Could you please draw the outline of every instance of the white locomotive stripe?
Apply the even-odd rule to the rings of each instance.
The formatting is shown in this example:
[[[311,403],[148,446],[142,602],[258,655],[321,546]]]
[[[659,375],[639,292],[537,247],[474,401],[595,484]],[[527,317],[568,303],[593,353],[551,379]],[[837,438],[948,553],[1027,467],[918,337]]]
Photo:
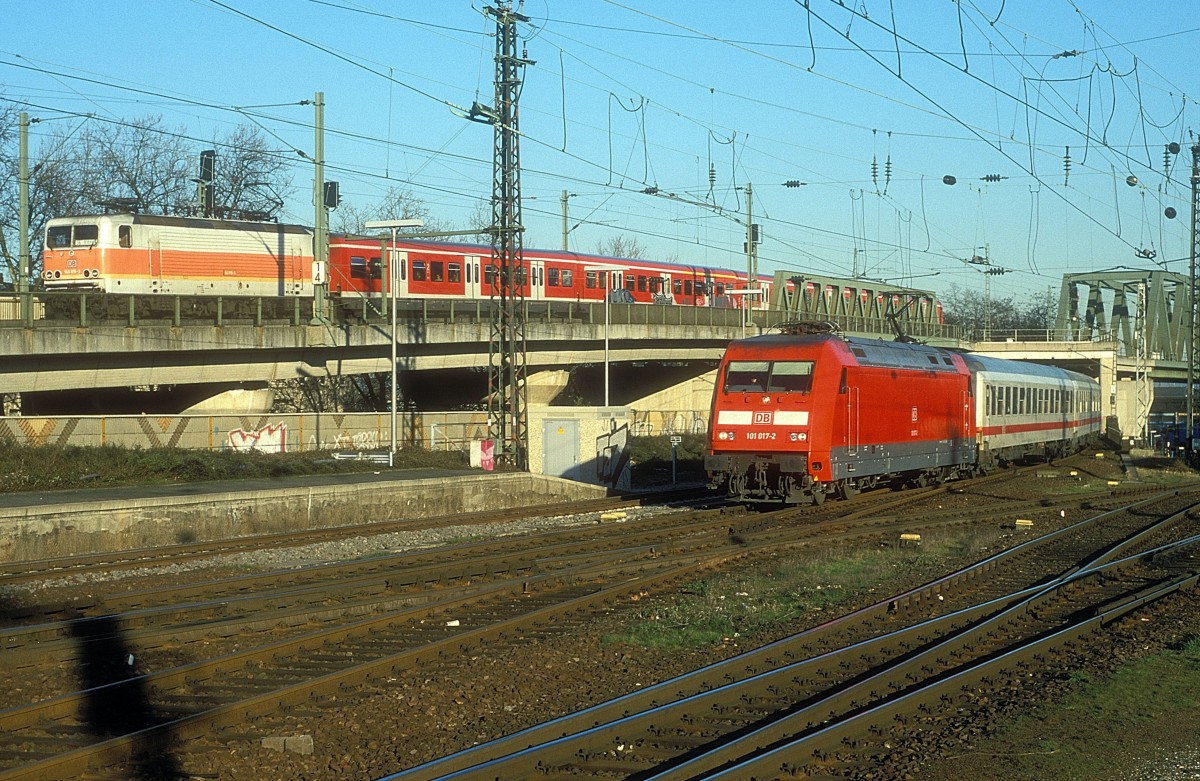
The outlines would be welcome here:
[[[808,424],[809,413],[807,410],[795,411],[780,410],[775,412],[774,419],[774,424],[779,425],[798,425],[802,426]]]
[[[718,410],[717,424],[726,425],[750,425],[752,421],[752,413],[748,410]]]

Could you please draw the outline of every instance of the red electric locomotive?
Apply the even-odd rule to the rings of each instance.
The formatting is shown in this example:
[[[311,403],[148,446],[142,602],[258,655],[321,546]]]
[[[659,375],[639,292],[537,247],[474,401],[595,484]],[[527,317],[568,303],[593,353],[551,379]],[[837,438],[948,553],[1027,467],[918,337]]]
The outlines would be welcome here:
[[[831,323],[795,323],[783,328],[784,333],[731,342],[718,372],[710,420],[709,451],[705,461],[711,487],[743,502],[822,503],[830,493],[846,498],[879,484],[920,486],[972,475],[984,468],[1032,455],[1052,457],[1076,451],[1099,433],[1099,391],[1094,379],[1059,368],[978,356],[907,342],[844,338]]]
[[[710,452],[705,461],[712,488],[724,487],[729,495],[745,501],[821,502],[832,493],[847,497],[885,481],[921,484],[945,480],[974,470],[976,449],[970,399],[970,373],[961,355],[947,350],[904,342],[842,338],[832,324],[797,324],[783,333],[731,342],[719,369],[710,420]]]

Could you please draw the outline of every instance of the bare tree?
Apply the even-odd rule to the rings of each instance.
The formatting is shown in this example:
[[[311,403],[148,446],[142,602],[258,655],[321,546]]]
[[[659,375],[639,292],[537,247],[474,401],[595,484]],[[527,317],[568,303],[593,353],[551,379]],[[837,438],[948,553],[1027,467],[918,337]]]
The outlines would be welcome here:
[[[77,176],[77,189],[85,199],[95,204],[116,203],[133,211],[168,214],[194,199],[193,170],[194,148],[185,136],[186,129],[169,129],[164,126],[161,117],[150,116],[121,123],[93,123],[84,130],[77,141],[64,149]]]
[[[29,242],[31,258],[31,280],[40,278],[42,243],[40,239],[47,219],[66,214],[80,213],[86,200],[80,190],[78,177],[72,170],[66,150],[71,144],[71,134],[78,128],[64,129],[60,127],[30,152],[29,171]],[[1,267],[8,281],[18,279],[19,249],[19,155],[18,132],[19,109],[11,104],[0,102],[0,258],[4,259]],[[88,202],[88,211],[95,208]]]
[[[428,205],[410,190],[391,187],[378,203],[370,207],[362,207],[344,201],[332,215],[332,227],[335,232],[352,233],[363,233],[365,222],[373,220],[418,219],[424,221],[420,231],[436,231],[449,229],[444,222],[434,217]]]
[[[610,257],[637,259],[644,258],[645,248],[635,237],[619,235],[597,242],[597,254]]]
[[[257,212],[270,216],[277,215],[287,199],[293,192],[290,160],[271,149],[260,130],[247,125],[239,125],[226,135],[215,137],[212,142],[216,153],[214,185],[216,203],[221,211],[233,215]]]

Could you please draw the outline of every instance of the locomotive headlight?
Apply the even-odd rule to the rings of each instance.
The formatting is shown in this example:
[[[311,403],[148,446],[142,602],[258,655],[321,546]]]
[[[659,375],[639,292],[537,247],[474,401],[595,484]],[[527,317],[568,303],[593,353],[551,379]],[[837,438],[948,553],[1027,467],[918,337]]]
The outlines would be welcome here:
[[[88,278],[92,275],[90,271],[85,269],[83,273],[84,278]]]
[[[761,403],[767,404],[771,402],[771,397],[768,395],[764,395],[761,399]]]
[[[796,441],[803,442],[807,440],[807,432],[792,432],[789,436],[791,441],[796,442]]]

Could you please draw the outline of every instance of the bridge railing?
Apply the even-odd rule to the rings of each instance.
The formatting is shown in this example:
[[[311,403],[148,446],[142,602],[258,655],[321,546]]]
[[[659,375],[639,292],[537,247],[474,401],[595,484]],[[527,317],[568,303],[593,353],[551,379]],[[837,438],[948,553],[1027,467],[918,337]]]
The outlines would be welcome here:
[[[975,341],[998,342],[1097,342],[1114,341],[1117,337],[1111,330],[1091,329],[1091,330],[1047,328],[1043,329],[991,329],[981,328],[966,331],[966,338]]]
[[[316,320],[313,299],[300,297],[205,297],[178,295],[110,295],[73,291],[39,291],[0,297],[0,328],[86,327],[101,326],[266,325],[305,326]],[[607,319],[610,324],[721,327],[740,328],[746,315],[742,310],[724,307],[699,307],[664,304],[637,304],[570,301],[522,301],[522,314],[527,322],[572,322],[599,325]],[[491,319],[493,303],[489,300],[422,299],[401,299],[396,302],[396,318],[406,321],[477,322]],[[339,325],[388,323],[391,315],[385,300],[337,296],[328,298],[323,320]],[[848,334],[895,335],[894,326],[879,318],[840,315],[826,318],[837,323]],[[912,338],[955,340],[960,335],[959,327],[913,319],[900,321],[904,333]],[[750,321],[757,331],[769,331],[772,326],[795,319],[795,315],[781,310],[755,310]],[[22,295],[28,298],[23,308]]]

